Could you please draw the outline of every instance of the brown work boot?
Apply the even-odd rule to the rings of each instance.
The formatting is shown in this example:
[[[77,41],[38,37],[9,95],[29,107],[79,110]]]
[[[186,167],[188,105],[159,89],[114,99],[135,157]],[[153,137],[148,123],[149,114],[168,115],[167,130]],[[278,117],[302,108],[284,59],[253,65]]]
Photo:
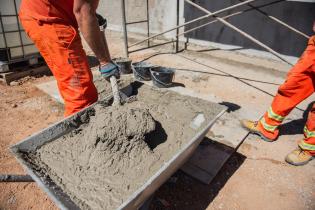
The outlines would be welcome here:
[[[290,164],[295,166],[299,166],[307,164],[310,161],[315,158],[315,157],[310,154],[309,152],[305,151],[300,148],[298,148],[294,150],[286,156],[285,161]]]
[[[251,133],[255,134],[261,137],[261,139],[267,142],[272,142],[275,140],[271,139],[270,139],[263,134],[259,129],[259,121],[243,120],[241,120],[241,125]]]

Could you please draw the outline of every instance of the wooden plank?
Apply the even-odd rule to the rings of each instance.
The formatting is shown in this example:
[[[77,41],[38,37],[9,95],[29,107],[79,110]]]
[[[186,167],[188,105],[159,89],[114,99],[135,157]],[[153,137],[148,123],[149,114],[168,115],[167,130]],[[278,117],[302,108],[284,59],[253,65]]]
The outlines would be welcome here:
[[[182,166],[181,170],[185,173],[201,182],[207,184],[209,183],[209,179],[213,178],[212,177],[209,173],[205,171],[198,167],[194,164],[187,162]]]
[[[226,146],[222,144],[216,143],[207,138],[206,138],[203,143],[199,146],[193,155],[183,166],[181,170],[190,176],[195,178],[205,184],[209,184],[220,170],[221,168],[233,153],[235,149]]]
[[[26,70],[22,71],[13,72],[3,73],[0,74],[0,81],[1,81],[8,85],[10,84],[10,82],[20,79],[27,76],[34,76],[42,74],[49,74],[50,72],[49,68],[45,65],[46,66],[42,66]]]

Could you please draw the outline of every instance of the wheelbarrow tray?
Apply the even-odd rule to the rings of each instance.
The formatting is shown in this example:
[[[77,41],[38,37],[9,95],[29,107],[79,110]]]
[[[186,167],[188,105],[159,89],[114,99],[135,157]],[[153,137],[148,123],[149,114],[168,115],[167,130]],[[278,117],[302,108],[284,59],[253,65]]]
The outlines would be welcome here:
[[[36,133],[11,147],[11,151],[19,162],[42,190],[44,190],[60,209],[80,209],[60,187],[50,179],[46,177],[42,174],[35,170],[31,163],[27,159],[25,154],[36,151],[39,148],[46,143],[56,140],[74,129],[68,126],[70,122],[92,109],[95,104],[92,105],[73,115],[60,121],[45,129]],[[118,209],[137,209],[175,172],[188,160],[191,156],[217,119],[227,110],[222,107],[222,110],[212,119],[203,123],[203,127],[195,135],[195,136],[185,143],[177,152],[173,157],[166,162],[162,166],[156,173],[147,180],[145,180],[143,185],[133,193],[129,197]],[[131,85],[121,89],[121,91],[127,95],[131,95]],[[171,91],[170,89],[165,91]]]

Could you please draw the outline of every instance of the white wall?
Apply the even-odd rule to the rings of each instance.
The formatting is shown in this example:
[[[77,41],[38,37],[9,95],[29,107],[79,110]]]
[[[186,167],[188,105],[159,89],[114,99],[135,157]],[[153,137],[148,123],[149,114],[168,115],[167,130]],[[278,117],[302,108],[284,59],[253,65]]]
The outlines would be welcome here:
[[[166,30],[176,26],[176,0],[149,0],[150,26],[150,31],[153,33],[158,33]],[[122,31],[122,17],[121,0],[101,0],[98,10],[98,13],[107,18],[108,22],[108,27],[109,29]],[[126,12],[127,22],[140,21],[146,19],[146,0],[125,0],[126,4]],[[142,24],[130,25],[128,27],[128,31],[142,33],[146,34],[146,23],[140,23]],[[184,1],[180,0],[180,23],[183,23],[184,21],[183,17],[184,9],[183,5]],[[175,36],[175,31],[168,33],[164,37],[170,38]]]

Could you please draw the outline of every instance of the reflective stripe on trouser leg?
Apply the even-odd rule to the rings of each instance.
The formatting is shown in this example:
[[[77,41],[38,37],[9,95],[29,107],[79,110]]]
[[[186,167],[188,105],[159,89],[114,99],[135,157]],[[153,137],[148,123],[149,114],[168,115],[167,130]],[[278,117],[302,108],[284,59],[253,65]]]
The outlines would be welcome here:
[[[304,128],[304,133],[305,139],[300,142],[299,143],[299,147],[304,150],[306,150],[310,152],[310,154],[315,155],[315,104],[314,102],[313,106],[308,114],[308,118],[306,124]]]
[[[260,122],[264,129],[270,132],[274,132],[277,128],[279,126],[275,125],[271,125],[267,123],[264,117],[260,120]]]
[[[307,128],[307,126],[305,126],[304,129],[304,133],[305,139],[299,142],[299,147],[304,150],[313,151],[315,152],[315,130],[312,131]]]
[[[269,132],[274,133],[277,129],[280,124],[281,124],[285,117],[277,114],[273,111],[272,107],[270,107],[267,112],[266,112],[264,116],[260,121],[261,124],[264,129]]]
[[[312,131],[308,130],[307,126],[304,127],[304,132],[305,138],[315,138],[315,131]]]
[[[281,123],[284,119],[286,117],[277,114],[273,111],[272,107],[270,107],[267,112],[269,118],[270,118]]]
[[[299,142],[299,147],[304,150],[313,151],[315,151],[315,145],[313,144],[307,143],[306,140],[303,140]]]

